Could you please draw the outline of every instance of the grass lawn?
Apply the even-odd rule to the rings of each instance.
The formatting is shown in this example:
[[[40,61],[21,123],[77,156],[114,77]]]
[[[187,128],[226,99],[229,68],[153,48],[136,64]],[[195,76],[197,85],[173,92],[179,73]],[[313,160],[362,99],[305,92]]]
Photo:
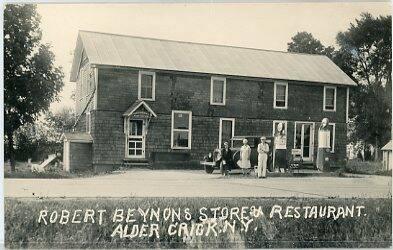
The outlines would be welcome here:
[[[386,171],[388,170],[383,169],[383,166],[381,162],[374,162],[366,161],[364,162],[357,159],[352,159],[354,160],[349,160],[346,165],[345,172],[350,173],[358,174],[362,174],[379,175],[392,176],[392,170]]]
[[[52,167],[48,168],[48,170],[44,172],[32,172],[30,168],[28,167],[27,162],[16,162],[16,168],[15,172],[11,172],[10,164],[6,161],[4,168],[4,178],[39,178],[37,179],[47,178],[56,179],[67,178],[90,177],[100,175],[97,173],[93,173],[95,172],[91,170],[87,171],[80,172],[82,171],[76,172],[66,172],[59,168]],[[99,174],[105,174],[104,172]],[[38,164],[40,163],[35,163]]]
[[[339,199],[285,198],[155,198],[91,199],[42,199],[44,200],[5,198],[5,243],[7,248],[158,248],[280,248],[339,247],[343,248],[388,247],[392,245],[392,199]],[[213,208],[217,207],[221,208],[252,207],[261,207],[265,215],[257,217],[250,223],[250,230],[240,230],[241,224],[237,224],[236,230],[220,231],[217,236],[213,234],[198,236],[186,237],[175,232],[172,236],[168,233],[171,226],[175,223],[177,230],[181,222],[190,227],[196,223],[202,223],[199,217],[200,207]],[[360,216],[333,219],[325,216],[311,217],[301,216],[296,218],[283,216],[286,212],[282,212],[283,218],[276,215],[270,218],[270,211],[276,204],[283,208],[313,206],[323,207],[358,206],[365,206]],[[78,209],[82,209],[81,215],[88,209],[99,210],[106,210],[99,225],[97,214],[94,222],[90,220],[85,221],[83,216],[78,219],[83,222],[60,224],[60,219],[52,215],[56,211],[60,216],[63,210],[69,211],[72,216]],[[119,234],[112,234],[119,225],[133,227],[144,225],[157,224],[160,237],[146,235],[121,238]],[[148,216],[146,222],[139,212],[138,207],[144,211],[151,209],[170,209],[172,216],[165,217],[162,212],[160,219],[156,220]],[[116,209],[124,209],[125,213],[122,222],[112,222]],[[47,225],[38,222],[39,215],[41,210],[48,210]],[[128,209],[133,209],[130,218],[136,220],[128,222],[123,221],[129,213]],[[188,208],[191,216],[187,219],[184,212]],[[207,216],[212,217],[214,213],[208,209]],[[179,220],[174,214],[179,209]],[[216,229],[224,229],[220,223]]]

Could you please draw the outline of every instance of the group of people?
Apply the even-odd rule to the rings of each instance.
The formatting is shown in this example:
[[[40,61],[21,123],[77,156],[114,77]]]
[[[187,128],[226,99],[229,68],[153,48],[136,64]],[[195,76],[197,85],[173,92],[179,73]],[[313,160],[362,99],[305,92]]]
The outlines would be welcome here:
[[[266,137],[261,137],[257,149],[258,155],[257,178],[265,178],[266,176],[267,163],[269,151],[269,145],[266,141]],[[243,138],[243,144],[240,149],[240,158],[237,164],[242,170],[244,175],[246,176],[247,170],[251,168],[251,164],[250,160],[251,150],[250,146],[248,144],[248,140]],[[233,164],[233,153],[229,147],[228,142],[224,142],[224,146],[221,152],[221,160],[222,158],[221,167],[221,173],[224,175],[228,175],[230,166]]]

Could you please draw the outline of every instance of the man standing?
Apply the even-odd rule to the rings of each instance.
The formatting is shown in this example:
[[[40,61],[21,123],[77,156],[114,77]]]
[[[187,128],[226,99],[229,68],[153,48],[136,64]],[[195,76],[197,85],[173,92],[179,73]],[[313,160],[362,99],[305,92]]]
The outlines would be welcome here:
[[[221,170],[221,174],[225,176],[228,175],[229,171],[229,169],[232,163],[233,157],[232,151],[230,150],[228,142],[224,142],[224,147],[222,150],[222,155]]]
[[[268,158],[269,146],[266,142],[266,137],[261,137],[261,142],[258,146],[257,150],[258,152],[258,169],[257,174],[258,178],[265,178],[266,176],[267,160]]]

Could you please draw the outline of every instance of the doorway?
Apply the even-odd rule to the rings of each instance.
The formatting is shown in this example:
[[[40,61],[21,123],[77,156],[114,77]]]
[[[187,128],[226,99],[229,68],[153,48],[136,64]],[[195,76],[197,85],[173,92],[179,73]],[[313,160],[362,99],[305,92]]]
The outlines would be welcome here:
[[[230,142],[230,139],[234,136],[235,126],[235,119],[233,118],[220,118],[219,131],[219,148],[222,148],[225,141]]]
[[[144,119],[130,119],[129,121],[128,132],[127,149],[127,153],[129,158],[145,158],[145,125],[146,123]]]
[[[303,160],[306,162],[311,162],[313,161],[314,141],[314,123],[312,122],[295,122],[295,126],[294,147],[296,149],[300,149],[302,153]]]

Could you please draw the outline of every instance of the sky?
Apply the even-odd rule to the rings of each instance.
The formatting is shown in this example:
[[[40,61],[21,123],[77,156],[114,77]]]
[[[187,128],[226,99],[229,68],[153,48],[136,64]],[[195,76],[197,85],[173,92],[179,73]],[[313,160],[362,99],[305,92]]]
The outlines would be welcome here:
[[[38,12],[41,16],[41,27],[43,35],[43,42],[51,44],[56,60],[55,64],[62,67],[65,74],[65,84],[60,96],[60,101],[51,105],[51,111],[57,111],[66,106],[75,107],[71,97],[75,84],[69,81],[69,77],[78,30],[87,30],[166,39],[257,48],[286,51],[287,44],[297,32],[306,31],[311,33],[325,45],[335,46],[335,38],[338,32],[347,30],[349,26],[363,12],[368,12],[375,16],[391,14],[391,4],[387,2],[360,2],[312,3],[185,3],[160,3],[94,4],[56,4],[52,3],[38,4]]]

